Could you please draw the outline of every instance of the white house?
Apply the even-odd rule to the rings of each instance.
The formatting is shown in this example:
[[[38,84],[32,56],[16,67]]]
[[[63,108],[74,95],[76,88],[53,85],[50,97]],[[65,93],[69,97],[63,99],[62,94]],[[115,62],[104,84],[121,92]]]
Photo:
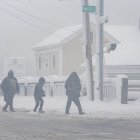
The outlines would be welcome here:
[[[33,48],[35,52],[36,58],[36,65],[37,75],[46,75],[44,76],[51,75],[60,75],[60,76],[69,74],[73,71],[75,71],[80,74],[82,72],[81,69],[80,65],[84,62],[84,49],[82,49],[82,26],[80,25],[76,25],[74,26],[70,26],[66,28],[63,28],[58,30],[52,35],[43,41],[38,44]],[[113,43],[118,44],[119,42],[112,36],[109,33],[105,32],[104,43],[104,44]],[[92,52],[94,52],[93,48],[93,44],[92,47]]]
[[[140,40],[140,31],[136,26],[128,25],[130,26],[124,25],[106,25],[104,29],[105,32],[109,33],[109,35],[113,37],[117,40],[119,41],[118,47],[114,50],[116,51],[106,52],[104,52],[104,76],[115,77],[118,75],[127,75],[130,80],[140,80]],[[84,62],[81,66],[81,68],[84,72],[85,70],[85,66]],[[95,61],[94,56],[93,55],[93,70],[95,65],[94,61]]]
[[[123,25],[125,26],[119,25],[111,25],[113,26],[108,25],[110,26],[105,26],[105,31],[106,31],[112,36],[118,40],[119,40],[120,44],[115,51],[113,51],[110,53],[106,53],[104,54],[105,60],[104,64],[105,66],[105,74],[109,76],[113,76],[113,77],[118,74],[124,74],[128,75],[128,78],[134,80],[140,80],[140,41],[140,32],[139,28],[136,27],[138,26],[131,26]]]
[[[70,73],[71,71],[75,71],[79,72],[80,71],[80,67],[79,66],[84,60],[82,53],[81,40],[80,42],[81,34],[81,30],[82,26],[80,25],[76,25],[78,26],[72,26],[65,28],[60,29],[58,30],[52,35],[46,39],[42,42],[36,45],[33,49],[35,50],[36,60],[36,65],[37,75],[66,75]]]

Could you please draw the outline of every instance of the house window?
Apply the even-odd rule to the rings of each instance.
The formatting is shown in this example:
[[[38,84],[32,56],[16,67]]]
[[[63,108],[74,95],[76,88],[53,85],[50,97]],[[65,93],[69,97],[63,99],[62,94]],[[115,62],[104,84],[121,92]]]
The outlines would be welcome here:
[[[39,70],[41,70],[41,57],[39,57]]]
[[[56,60],[54,59],[56,59],[54,54],[53,57],[53,68],[55,68],[56,62]]]

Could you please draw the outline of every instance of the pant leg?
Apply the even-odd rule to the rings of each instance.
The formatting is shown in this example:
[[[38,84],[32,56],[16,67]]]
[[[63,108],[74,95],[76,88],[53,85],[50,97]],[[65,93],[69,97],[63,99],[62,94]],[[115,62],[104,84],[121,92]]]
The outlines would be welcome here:
[[[78,108],[79,113],[82,113],[82,109],[80,101],[78,97],[74,97],[76,98],[73,98],[73,102],[75,103]]]
[[[5,105],[2,110],[4,111],[8,111],[7,110],[9,104],[7,100],[5,104]]]
[[[69,112],[70,107],[72,102],[72,97],[70,96],[68,96],[66,107],[66,109],[65,113],[68,114]]]
[[[4,111],[8,111],[7,110],[9,104],[8,99],[8,97],[6,93],[4,93],[4,101],[6,102],[5,105],[2,110]]]
[[[10,106],[10,104],[9,95],[5,93],[4,98],[4,100],[6,103],[2,110],[5,111],[7,111],[8,106]]]
[[[13,98],[15,97],[11,97],[9,101],[10,111],[14,111],[13,104]]]
[[[40,111],[42,111],[42,109],[44,102],[42,98],[39,100],[40,105],[39,110]]]
[[[35,104],[36,102],[34,109],[35,112],[39,106],[39,100],[36,100],[35,98]]]

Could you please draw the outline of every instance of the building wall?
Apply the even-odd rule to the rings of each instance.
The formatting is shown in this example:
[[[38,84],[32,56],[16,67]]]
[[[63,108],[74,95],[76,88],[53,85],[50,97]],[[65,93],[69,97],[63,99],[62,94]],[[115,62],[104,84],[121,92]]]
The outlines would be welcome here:
[[[57,47],[57,50],[56,48],[52,48],[50,49],[44,49],[36,51],[36,71],[37,75],[41,76],[41,75],[45,76],[52,75],[59,75],[60,71],[59,72],[60,56],[60,51]]]
[[[104,77],[109,77],[114,78],[118,76],[119,75],[124,75],[128,76],[128,79],[131,80],[140,80],[140,65],[114,65],[106,66],[105,64],[104,69]],[[95,78],[95,66],[93,66],[93,78]],[[85,66],[82,66],[81,69],[83,72],[84,74],[85,72]]]
[[[64,75],[68,75],[73,71],[77,71],[75,72],[80,73],[80,66],[84,61],[84,59],[82,49],[81,39],[81,35],[78,35],[78,36],[64,44],[63,57],[63,73]]]
[[[116,77],[118,75],[127,75],[129,80],[140,80],[140,65],[113,65],[115,66],[111,65],[113,66],[105,66],[104,69],[104,75],[107,76],[112,77]]]

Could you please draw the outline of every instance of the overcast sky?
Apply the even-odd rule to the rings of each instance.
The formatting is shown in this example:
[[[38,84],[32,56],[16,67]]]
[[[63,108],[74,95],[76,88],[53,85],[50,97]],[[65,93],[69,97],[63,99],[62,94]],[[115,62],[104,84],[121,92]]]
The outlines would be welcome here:
[[[73,25],[82,23],[81,3],[80,0],[0,0],[0,50],[1,48],[0,55],[0,63],[2,66],[4,57],[19,56],[26,57],[26,60],[28,63],[27,67],[31,66],[30,63],[34,59],[34,55],[32,49],[33,46],[53,32],[57,29],[64,26]],[[140,11],[140,0],[104,0],[105,6],[105,15],[110,16],[110,24],[135,24],[137,23]],[[0,73],[4,70],[0,69]],[[33,72],[28,71],[29,74]]]

